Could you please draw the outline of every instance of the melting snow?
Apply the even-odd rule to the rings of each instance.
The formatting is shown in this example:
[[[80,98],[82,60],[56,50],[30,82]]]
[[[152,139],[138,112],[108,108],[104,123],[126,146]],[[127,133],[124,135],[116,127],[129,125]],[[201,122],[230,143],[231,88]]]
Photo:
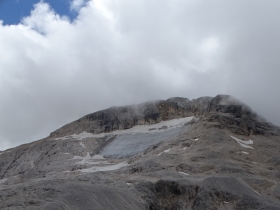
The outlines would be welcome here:
[[[91,159],[90,154],[88,151],[87,154],[85,157],[77,156],[75,156],[71,159],[83,159],[75,164],[81,164],[82,165],[88,163],[90,159]]]
[[[91,158],[94,159],[106,159],[101,155],[95,155]]]
[[[164,151],[166,153],[170,152],[171,148]]]
[[[96,161],[94,162],[90,162],[88,163],[94,165],[107,164],[105,165],[110,164],[108,161]]]
[[[70,135],[68,136],[55,138],[54,140],[65,140],[71,138],[78,140],[82,140],[87,138],[91,138],[95,136],[91,133],[88,133],[84,131],[83,132],[77,135],[77,134]]]
[[[196,138],[195,141],[198,141],[199,139],[200,138]]]
[[[88,133],[84,131],[84,132],[81,133],[77,135],[76,134],[72,135],[72,138],[74,138],[78,140],[82,140],[86,138],[90,138],[95,136],[91,133]]]
[[[179,135],[187,129],[186,127],[178,127],[172,129],[162,131],[164,132],[138,133],[134,133],[134,135],[130,133],[115,136],[113,141],[106,145],[101,152],[101,154],[105,157],[124,158],[132,156],[145,150],[151,146]]]
[[[98,138],[104,137],[107,135],[116,135],[132,133],[150,133],[163,132],[167,130],[185,126],[185,125],[193,119],[195,118],[193,117],[187,117],[185,118],[175,119],[167,121],[162,121],[156,124],[148,125],[138,125],[133,127],[129,129],[123,130],[117,130],[110,133],[102,133],[94,135],[92,136]]]
[[[55,138],[54,140],[64,140],[72,138],[79,140],[82,140],[86,138],[93,138],[91,137],[97,138],[101,138],[110,135],[115,135],[131,133],[148,133],[161,132],[178,127],[180,127],[184,126],[193,119],[195,118],[193,117],[187,117],[185,118],[175,119],[167,121],[162,121],[156,124],[148,125],[138,125],[133,127],[129,129],[121,130],[116,130],[110,133],[106,133],[94,134],[85,132],[85,131],[79,134],[75,134],[67,136]]]
[[[85,148],[85,145],[81,142],[80,141],[80,145]]]
[[[165,150],[157,155],[158,156],[159,156],[163,153],[167,153],[170,152],[171,148],[166,150]]]
[[[181,174],[186,175],[190,175],[184,172],[178,172]]]
[[[250,153],[243,151],[242,152],[242,153],[248,155]]]
[[[257,190],[252,189],[253,191],[259,195],[262,195],[256,191]]]
[[[108,171],[117,170],[128,165],[129,164],[125,161],[126,162],[122,162],[114,165],[106,166],[94,166],[90,168],[78,170],[78,171],[86,173],[94,172],[103,171]]]
[[[245,148],[255,149],[252,147],[247,145],[253,144],[253,141],[252,140],[244,141],[232,136],[231,136],[233,139],[237,141],[237,143],[241,144],[239,145]]]
[[[93,134],[85,132],[78,135],[74,134],[74,135],[58,138],[56,140],[72,139],[76,139],[81,140],[85,138],[101,138],[105,137],[109,139],[109,138],[114,137],[114,141],[111,142],[103,148],[100,154],[106,157],[123,158],[132,156],[145,150],[150,147],[150,146],[166,140],[180,134],[181,132],[186,131],[187,127],[186,128],[187,123],[194,119],[194,117],[187,117],[185,118],[175,119],[168,121],[161,121],[160,123],[149,125],[138,125],[126,130],[117,130],[110,133]],[[83,146],[82,142],[80,145]]]
[[[106,161],[102,161],[96,162],[95,160],[103,159],[105,158],[101,155],[95,155],[92,157],[91,157],[89,152],[86,153],[88,154],[84,157],[79,156],[75,156],[71,159],[81,159],[81,161],[75,163],[78,164],[82,165],[89,164],[94,164],[92,165],[101,164],[108,164],[108,162]]]

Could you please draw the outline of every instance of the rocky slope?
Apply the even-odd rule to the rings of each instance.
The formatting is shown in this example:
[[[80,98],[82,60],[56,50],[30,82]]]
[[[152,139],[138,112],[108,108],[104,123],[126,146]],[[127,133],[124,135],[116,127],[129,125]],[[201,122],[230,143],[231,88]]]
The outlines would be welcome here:
[[[215,97],[204,97],[190,101],[185,98],[175,98],[122,107],[114,107],[85,116],[53,132],[47,138],[4,151],[0,153],[0,209],[127,209],[202,209],[234,209],[238,210],[249,209],[280,209],[280,129],[261,118],[246,105],[230,96],[219,95]]]
[[[280,135],[280,130],[267,122],[256,114],[246,105],[229,95],[219,95],[213,98],[211,97],[202,97],[191,101],[186,98],[171,98],[165,101],[163,100],[143,103],[143,104],[118,107],[114,107],[87,115],[77,120],[66,125],[50,134],[50,137],[59,137],[83,132],[84,131],[96,134],[104,132],[111,132],[115,130],[121,130],[131,128],[136,125],[141,125],[154,124],[163,121],[191,116],[202,117],[207,115],[210,122],[217,122],[236,133],[247,135],[253,134],[272,135]]]

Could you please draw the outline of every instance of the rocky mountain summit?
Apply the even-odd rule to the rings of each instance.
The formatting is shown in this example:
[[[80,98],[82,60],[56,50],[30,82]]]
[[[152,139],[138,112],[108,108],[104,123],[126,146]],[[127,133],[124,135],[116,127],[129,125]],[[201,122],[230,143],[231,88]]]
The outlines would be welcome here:
[[[280,131],[260,117],[244,104],[231,96],[227,95],[219,95],[213,98],[211,97],[202,97],[191,101],[186,98],[171,98],[167,100],[163,100],[148,102],[142,104],[119,107],[112,107],[108,109],[89,114],[77,120],[66,125],[50,134],[50,137],[58,137],[80,133],[84,131],[95,134],[106,132],[111,132],[117,130],[129,129],[137,125],[146,125],[158,123],[164,121],[192,116],[201,117],[208,116],[207,121],[212,122],[217,122],[217,126],[225,126],[229,129],[238,134],[248,135],[252,134],[273,135],[279,135]]]
[[[54,131],[47,138],[4,151],[0,153],[0,209],[10,210],[21,209],[48,209],[53,210],[60,209],[67,210],[82,209],[145,209],[149,210],[174,209],[214,210],[225,209],[245,210],[250,209],[261,209],[280,210],[280,128],[268,122],[250,109],[247,105],[228,95],[219,95],[215,97],[203,97],[192,100],[179,97],[120,107],[115,107],[89,114]]]

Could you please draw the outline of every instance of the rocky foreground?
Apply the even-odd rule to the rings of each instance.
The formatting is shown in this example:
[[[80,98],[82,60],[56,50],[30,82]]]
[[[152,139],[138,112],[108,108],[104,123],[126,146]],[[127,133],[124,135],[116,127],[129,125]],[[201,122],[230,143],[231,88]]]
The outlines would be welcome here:
[[[106,209],[175,209],[193,209],[198,210],[213,209],[234,209],[238,210],[257,209],[280,209],[280,128],[273,125],[255,113],[246,105],[230,96],[219,95],[215,97],[203,97],[191,101],[185,98],[177,98],[121,107],[114,107],[87,115],[53,132],[47,138],[4,151],[0,153],[0,209],[6,210],[23,209],[63,209],[67,210]]]

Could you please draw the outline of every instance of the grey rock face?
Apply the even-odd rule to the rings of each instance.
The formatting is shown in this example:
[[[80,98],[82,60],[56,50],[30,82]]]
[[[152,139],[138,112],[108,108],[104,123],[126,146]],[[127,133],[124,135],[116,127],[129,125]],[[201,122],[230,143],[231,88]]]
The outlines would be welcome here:
[[[231,96],[225,95],[219,95],[213,98],[209,97],[202,97],[191,101],[186,98],[171,98],[165,101],[164,100],[151,102],[147,102],[142,104],[119,107],[113,107],[87,115],[73,122],[66,125],[50,134],[50,138],[54,138],[74,134],[78,134],[84,131],[96,134],[104,132],[111,132],[115,130],[121,130],[131,128],[136,125],[141,125],[154,124],[162,121],[186,117],[190,116],[203,117],[208,121],[213,122],[218,122],[217,126],[228,129],[238,134],[247,135],[253,134],[262,135],[280,135],[280,129],[267,122],[255,113],[246,105]]]
[[[209,209],[217,210],[232,209],[236,210],[255,209],[280,209],[280,135],[279,128],[267,122],[256,114],[246,105],[230,96],[219,95],[213,98],[209,97],[199,98],[191,101],[185,98],[172,98],[165,101],[158,101],[123,107],[114,107],[88,115],[59,129],[44,139],[1,152],[0,157],[0,209],[7,210],[24,209],[28,210],[49,209],[81,210],[90,209],[119,209],[180,210],[200,210]],[[137,125],[150,125],[147,131],[141,132],[136,129],[129,129]],[[190,116],[198,117],[187,123],[181,119]],[[71,134],[79,134],[85,131],[92,134],[79,137]],[[181,122],[180,126],[170,123],[172,119],[177,119]],[[162,121],[168,121],[171,126],[162,126]],[[120,129],[122,132],[112,132]],[[103,132],[107,134],[95,135]]]
[[[199,179],[190,176],[188,179],[173,179],[158,180],[155,184],[151,183],[146,184],[142,183],[138,184],[137,188],[142,191],[146,190],[145,193],[149,194],[149,209],[186,209],[203,210],[207,209],[211,210],[222,209],[235,209],[239,210],[244,209],[249,209],[253,210],[260,209],[280,209],[279,203],[273,201],[262,197],[251,189],[241,181],[235,178],[227,177],[215,177]]]

